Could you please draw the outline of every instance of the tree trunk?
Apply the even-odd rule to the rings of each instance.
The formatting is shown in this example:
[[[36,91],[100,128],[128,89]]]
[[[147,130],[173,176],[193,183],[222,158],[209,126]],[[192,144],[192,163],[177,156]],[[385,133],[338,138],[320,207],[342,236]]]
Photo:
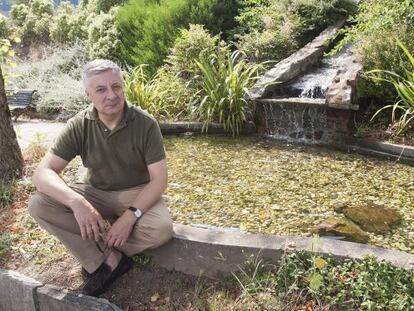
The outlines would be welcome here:
[[[4,80],[1,68],[0,66],[0,180],[7,181],[16,178],[22,177],[24,164],[22,155],[13,126],[10,111],[7,103],[7,99],[4,84]]]

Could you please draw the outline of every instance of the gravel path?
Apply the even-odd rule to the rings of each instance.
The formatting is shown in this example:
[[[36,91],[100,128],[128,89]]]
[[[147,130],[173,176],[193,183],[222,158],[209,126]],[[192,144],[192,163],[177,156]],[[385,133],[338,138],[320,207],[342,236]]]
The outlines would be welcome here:
[[[30,120],[18,121],[13,123],[14,127],[18,140],[21,149],[25,149],[31,142],[38,142],[43,143],[49,145],[59,133],[66,123],[61,122],[57,122],[42,120],[38,120]]]

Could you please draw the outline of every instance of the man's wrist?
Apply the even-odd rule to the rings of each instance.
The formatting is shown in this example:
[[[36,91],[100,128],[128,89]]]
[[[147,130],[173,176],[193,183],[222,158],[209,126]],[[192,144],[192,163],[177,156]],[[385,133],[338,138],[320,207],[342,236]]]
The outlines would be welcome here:
[[[75,195],[69,199],[68,203],[68,207],[72,209],[74,211],[82,206],[86,205],[85,204],[86,199],[83,196],[76,193],[76,195]]]
[[[142,216],[143,214],[141,210],[140,209],[133,206],[129,206],[131,207],[128,207],[128,211],[130,211],[134,216],[138,221]]]

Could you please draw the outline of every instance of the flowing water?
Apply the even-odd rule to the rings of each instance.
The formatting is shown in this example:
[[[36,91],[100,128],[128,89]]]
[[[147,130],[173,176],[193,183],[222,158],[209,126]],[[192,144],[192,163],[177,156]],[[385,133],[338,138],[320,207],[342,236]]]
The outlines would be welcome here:
[[[307,98],[325,98],[326,93],[328,88],[331,84],[338,71],[345,68],[346,64],[350,62],[352,55],[349,47],[346,47],[332,57],[326,57],[322,59],[318,67],[295,79],[282,88],[276,96]]]

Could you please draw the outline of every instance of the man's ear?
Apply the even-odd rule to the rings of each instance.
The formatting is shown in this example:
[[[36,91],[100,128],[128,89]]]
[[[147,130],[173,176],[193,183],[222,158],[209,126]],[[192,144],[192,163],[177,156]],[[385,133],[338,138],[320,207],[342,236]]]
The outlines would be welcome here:
[[[85,89],[85,95],[90,101],[90,98],[89,93],[87,89]]]

